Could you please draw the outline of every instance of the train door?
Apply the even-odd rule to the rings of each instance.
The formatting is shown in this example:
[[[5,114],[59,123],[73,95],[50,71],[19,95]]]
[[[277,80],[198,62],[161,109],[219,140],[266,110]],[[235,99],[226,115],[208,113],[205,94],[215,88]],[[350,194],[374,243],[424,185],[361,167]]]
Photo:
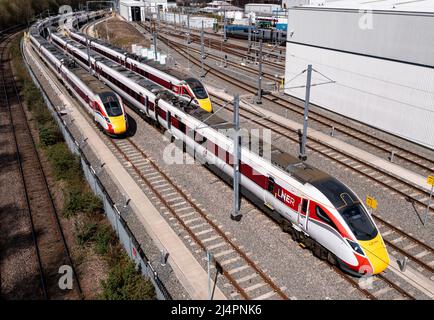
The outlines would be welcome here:
[[[276,186],[275,181],[273,177],[269,176],[267,182],[267,186],[264,190],[264,205],[270,209],[273,210],[275,209],[268,199],[270,198],[269,196],[270,192],[271,194],[274,198],[275,190]]]
[[[166,116],[167,128],[170,133],[171,131],[171,112],[169,111],[167,111]]]
[[[148,96],[145,96],[144,99],[144,103],[146,112],[148,116],[150,116],[149,109],[149,105]]]
[[[309,211],[309,200],[307,199],[302,199],[301,205],[299,206],[299,210],[298,221],[299,225],[302,229],[306,231],[307,229],[307,222]]]

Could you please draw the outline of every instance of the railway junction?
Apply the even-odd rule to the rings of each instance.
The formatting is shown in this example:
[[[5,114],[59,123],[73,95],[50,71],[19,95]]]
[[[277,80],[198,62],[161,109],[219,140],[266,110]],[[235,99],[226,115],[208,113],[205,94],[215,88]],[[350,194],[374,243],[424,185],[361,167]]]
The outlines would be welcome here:
[[[434,154],[429,140],[417,144],[418,136],[408,137],[341,114],[323,105],[323,98],[315,95],[318,87],[340,82],[313,63],[290,78],[285,70],[290,47],[253,39],[230,38],[224,31],[193,29],[183,22],[160,21],[160,9],[140,14],[141,18],[131,22],[108,10],[71,14],[74,28],[60,27],[55,16],[34,22],[22,37],[20,49],[26,69],[41,93],[69,148],[81,159],[85,178],[94,192],[103,200],[105,215],[125,252],[145,279],[150,279],[158,299],[227,300],[306,300],[316,299],[429,300],[434,299],[434,247],[432,186],[434,182]],[[41,152],[33,117],[24,102],[11,60],[12,45],[22,34],[19,28],[2,34],[2,136],[4,167],[0,177],[3,186],[15,181],[2,197],[1,207],[19,212],[21,218],[13,222],[3,215],[1,225],[10,224],[7,235],[2,240],[2,293],[13,297],[13,290],[22,290],[23,297],[33,299],[84,299],[89,289],[76,252],[71,228],[61,215],[45,157]],[[96,119],[98,112],[111,125],[115,124],[110,109],[104,110],[78,87],[90,81],[101,83],[99,91],[113,90],[125,108],[126,135],[112,136]],[[72,266],[74,290],[60,290],[56,287],[61,265]],[[23,275],[13,274],[14,267],[22,261],[29,261]],[[34,279],[35,288],[20,288],[25,278]],[[21,238],[27,245],[11,247],[11,237]],[[209,97],[213,112],[201,108],[201,101]],[[81,69],[74,77],[60,71],[61,65],[69,70]],[[288,88],[303,91],[306,95],[288,93]],[[122,32],[134,39],[122,42]],[[243,146],[236,140],[241,131]],[[109,31],[116,26],[118,35]]]

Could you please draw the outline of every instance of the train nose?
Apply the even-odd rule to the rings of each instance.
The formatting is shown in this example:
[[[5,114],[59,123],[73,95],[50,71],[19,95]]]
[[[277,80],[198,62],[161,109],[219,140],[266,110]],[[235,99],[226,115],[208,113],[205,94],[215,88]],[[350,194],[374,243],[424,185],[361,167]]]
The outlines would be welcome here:
[[[390,260],[384,243],[382,238],[379,233],[374,239],[367,241],[359,241],[360,244],[363,250],[370,262],[372,266],[373,270],[373,274],[377,274],[382,272],[388,267]]]
[[[125,119],[123,115],[116,117],[112,117],[110,120],[113,128],[114,134],[122,134],[126,132],[126,123]]]
[[[206,99],[198,99],[198,103],[201,108],[208,112],[212,112],[212,108],[210,99],[208,98]]]

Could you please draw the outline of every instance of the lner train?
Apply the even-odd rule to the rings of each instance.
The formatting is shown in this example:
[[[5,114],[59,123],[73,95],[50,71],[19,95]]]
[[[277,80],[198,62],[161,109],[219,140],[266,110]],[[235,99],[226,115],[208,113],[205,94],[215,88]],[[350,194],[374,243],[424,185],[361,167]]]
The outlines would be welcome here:
[[[194,100],[194,102],[207,112],[212,112],[212,107],[209,95],[205,87],[198,79],[191,76],[180,71],[152,60],[141,57],[128,56],[125,51],[96,39],[90,39],[89,44],[90,48],[109,59],[121,64],[127,68],[145,77],[174,92],[175,94],[184,96]],[[86,36],[80,33],[70,31],[69,34],[72,39],[86,46]]]
[[[68,21],[72,21],[71,22],[72,27],[77,28],[90,20],[100,18],[109,12],[106,10],[100,10],[98,11],[87,12],[83,11],[66,13],[62,15],[52,16],[46,18],[38,21],[32,25],[32,29],[38,31],[40,35],[47,36],[46,31],[48,27],[55,25],[59,25],[59,22],[64,23],[67,27]]]
[[[77,66],[75,62],[68,64],[68,58],[61,53],[51,44],[38,34],[31,31],[30,38],[31,44],[40,57],[83,105],[92,116],[99,128],[109,135],[114,136],[120,136],[125,134],[127,130],[127,116],[120,96],[111,90],[83,69]]]
[[[291,233],[293,238],[311,248],[315,255],[338,265],[348,272],[356,275],[380,273],[389,265],[389,258],[384,242],[375,223],[361,200],[350,188],[331,176],[298,160],[285,152],[273,147],[271,151],[271,159],[264,158],[260,147],[256,153],[243,146],[240,164],[242,193],[282,225],[284,230]],[[177,140],[182,141],[187,151],[195,157],[205,162],[207,166],[219,176],[230,182],[233,173],[232,138],[224,133],[213,128],[225,128],[226,121],[215,115],[211,116],[201,108],[195,108],[167,90],[163,91],[150,81],[138,78],[136,74],[109,60],[91,53],[90,62],[97,76],[109,85],[145,116],[168,131]],[[77,44],[73,45],[66,43],[66,48],[70,54],[84,65],[88,63],[86,48]]]

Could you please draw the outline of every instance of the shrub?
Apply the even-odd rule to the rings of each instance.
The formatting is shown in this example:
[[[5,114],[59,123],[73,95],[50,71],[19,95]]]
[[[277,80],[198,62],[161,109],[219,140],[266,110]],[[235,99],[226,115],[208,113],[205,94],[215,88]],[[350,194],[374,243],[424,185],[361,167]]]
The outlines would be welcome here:
[[[96,233],[94,238],[96,243],[95,249],[98,254],[103,255],[107,254],[108,253],[111,246],[116,244],[116,235],[110,226],[105,225],[101,225],[98,229],[97,233]]]
[[[77,241],[80,246],[84,246],[86,244],[90,242],[95,238],[95,234],[97,230],[97,224],[94,222],[85,222],[80,225],[80,226],[76,228],[77,232]]]
[[[129,258],[124,258],[122,264],[117,264],[111,268],[107,280],[101,282],[103,291],[100,297],[101,299],[112,300],[149,300],[156,299],[154,289],[150,281],[142,277],[139,272],[136,271],[133,262],[126,260]]]
[[[60,143],[50,147],[47,151],[48,157],[52,165],[55,177],[59,180],[63,179],[71,182],[82,177],[82,172],[80,168],[80,163],[78,157],[70,153],[66,145],[62,143]]]
[[[62,141],[62,136],[57,126],[57,125],[52,122],[48,122],[47,124],[38,126],[39,136],[41,145],[45,147],[51,146],[61,141]]]
[[[98,211],[102,211],[102,204],[100,199],[90,192],[84,191],[76,187],[72,188],[72,190],[69,190],[67,198],[68,198],[67,202],[63,210],[64,217],[69,217],[74,215],[79,212],[88,213],[94,213]]]

